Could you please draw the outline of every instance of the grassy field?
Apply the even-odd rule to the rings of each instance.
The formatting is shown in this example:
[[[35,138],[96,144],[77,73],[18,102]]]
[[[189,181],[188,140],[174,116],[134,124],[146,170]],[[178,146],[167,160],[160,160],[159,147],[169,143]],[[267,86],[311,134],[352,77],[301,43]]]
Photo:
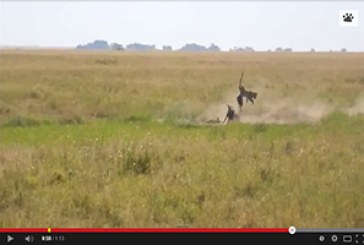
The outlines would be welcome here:
[[[0,57],[0,227],[289,227],[364,227],[364,69],[364,55],[349,53],[199,53],[157,52],[153,53],[123,52],[28,51],[2,50]],[[207,125],[206,120],[224,117],[227,102],[236,107],[237,86],[241,70],[245,71],[244,86],[259,93],[255,104],[244,104],[241,120],[224,126]]]

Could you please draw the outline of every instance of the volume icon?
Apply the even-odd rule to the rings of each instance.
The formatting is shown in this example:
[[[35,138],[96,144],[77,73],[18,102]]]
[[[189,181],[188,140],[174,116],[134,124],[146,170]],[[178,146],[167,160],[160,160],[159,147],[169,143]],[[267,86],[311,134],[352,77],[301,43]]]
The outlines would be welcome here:
[[[26,241],[30,243],[34,241],[34,237],[30,235],[29,235],[25,237],[25,241]]]

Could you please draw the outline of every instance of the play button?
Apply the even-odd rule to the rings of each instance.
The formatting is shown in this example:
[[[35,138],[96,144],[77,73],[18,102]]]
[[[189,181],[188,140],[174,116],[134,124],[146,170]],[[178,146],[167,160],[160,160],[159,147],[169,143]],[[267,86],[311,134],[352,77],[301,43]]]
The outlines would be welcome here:
[[[15,239],[11,236],[9,235],[7,235],[7,236],[7,242],[9,243],[13,240]]]

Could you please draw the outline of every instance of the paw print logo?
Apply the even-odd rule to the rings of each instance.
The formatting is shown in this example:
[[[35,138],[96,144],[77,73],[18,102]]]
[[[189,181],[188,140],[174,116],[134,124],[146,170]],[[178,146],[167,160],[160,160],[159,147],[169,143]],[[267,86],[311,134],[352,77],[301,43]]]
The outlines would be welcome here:
[[[338,18],[339,26],[344,27],[358,27],[359,25],[359,12],[358,10],[346,9],[344,10],[340,10],[339,13]]]
[[[355,17],[351,14],[353,13],[345,13],[343,16],[343,21],[346,22],[352,22],[354,18]]]

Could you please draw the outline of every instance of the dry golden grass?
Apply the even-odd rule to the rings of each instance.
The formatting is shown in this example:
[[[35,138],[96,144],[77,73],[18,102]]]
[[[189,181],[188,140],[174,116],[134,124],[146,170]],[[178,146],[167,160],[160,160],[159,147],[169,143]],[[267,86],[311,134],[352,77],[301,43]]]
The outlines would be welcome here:
[[[170,52],[161,53],[48,51],[0,51],[0,227],[289,227],[364,227],[364,214],[362,208],[364,201],[364,117],[361,113],[349,116],[347,112],[362,112],[361,98],[364,85],[364,58],[362,54],[322,53],[211,53],[191,54]],[[244,80],[247,88],[258,91],[259,95],[255,105],[244,105],[244,116],[253,124],[233,123],[224,127],[199,125],[200,120],[221,116],[220,107],[234,102],[239,76],[242,70],[246,71]],[[318,117],[309,118],[318,111]],[[262,122],[277,122],[283,125]]]
[[[80,121],[87,121],[94,118],[126,118],[130,117],[177,118],[194,118],[209,106],[211,102],[226,103],[225,98],[228,92],[235,98],[239,76],[242,70],[247,71],[244,79],[246,87],[258,91],[263,103],[293,98],[295,103],[306,103],[318,100],[337,106],[349,107],[353,105],[363,88],[364,76],[362,68],[364,64],[362,54],[303,53],[299,54],[291,53],[284,54],[268,53],[245,54],[227,53],[209,53],[195,54],[173,53],[83,52],[67,51],[2,51],[0,72],[2,79],[0,90],[1,101],[0,108],[0,122],[4,122],[13,117],[21,117],[61,122]],[[260,103],[255,107],[249,107],[259,112]]]

